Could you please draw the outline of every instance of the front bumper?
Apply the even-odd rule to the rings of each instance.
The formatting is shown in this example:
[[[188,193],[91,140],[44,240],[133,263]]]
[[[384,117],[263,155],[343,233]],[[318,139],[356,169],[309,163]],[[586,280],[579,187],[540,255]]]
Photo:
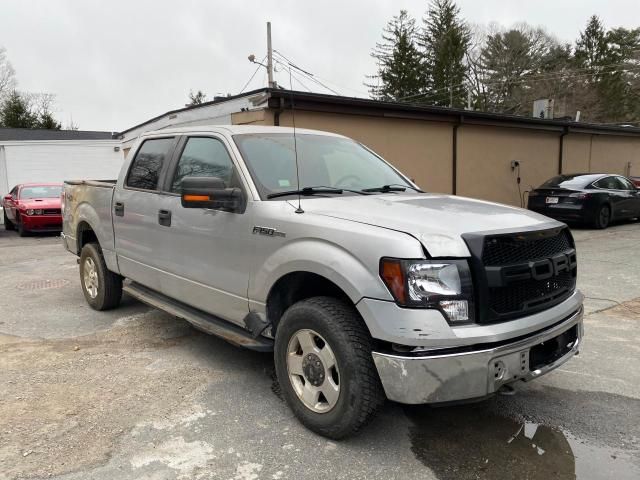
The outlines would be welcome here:
[[[454,353],[438,354],[437,350],[432,353],[419,356],[410,356],[373,352],[374,361],[386,394],[389,399],[402,403],[411,404],[438,403],[473,399],[485,397],[494,393],[502,386],[519,380],[528,381],[541,376],[556,368],[578,353],[583,335],[583,307],[581,306],[564,320],[548,328],[512,342],[497,342],[479,349],[467,348]],[[541,365],[536,357],[530,355],[532,348],[565,334],[564,339],[575,332],[575,336],[561,356],[552,358],[548,363]],[[530,365],[530,358],[536,358],[537,366]]]
[[[25,229],[34,232],[62,231],[62,215],[21,215],[21,220]]]

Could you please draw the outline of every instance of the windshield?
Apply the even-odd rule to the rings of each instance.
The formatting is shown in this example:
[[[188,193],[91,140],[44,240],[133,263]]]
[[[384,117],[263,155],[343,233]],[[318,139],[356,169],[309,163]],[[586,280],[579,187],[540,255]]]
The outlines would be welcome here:
[[[57,186],[37,186],[23,187],[20,192],[20,198],[23,199],[50,198],[60,197],[62,189],[62,186]]]
[[[300,179],[300,188],[321,186],[342,189],[360,190],[388,185],[410,186],[405,179],[381,159],[355,141],[345,138],[324,135],[298,134],[296,138]],[[250,171],[261,196],[264,200],[270,194],[298,189],[295,163],[294,142],[293,135],[288,133],[236,134],[234,139]]]

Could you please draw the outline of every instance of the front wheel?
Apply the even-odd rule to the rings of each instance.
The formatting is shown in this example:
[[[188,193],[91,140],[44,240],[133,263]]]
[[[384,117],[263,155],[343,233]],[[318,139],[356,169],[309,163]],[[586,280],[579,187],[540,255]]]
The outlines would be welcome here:
[[[16,228],[20,237],[26,237],[29,233],[27,229],[25,229],[24,225],[20,217],[17,217],[16,220],[17,221]]]
[[[90,307],[96,310],[107,310],[116,307],[120,302],[122,294],[122,277],[114,273],[107,269],[100,247],[97,243],[87,243],[82,249],[80,259],[80,279],[83,292],[86,300]]]
[[[285,400],[294,413],[305,426],[318,434],[335,439],[340,439],[355,433],[371,420],[384,400],[382,388],[371,354],[372,340],[361,319],[353,306],[334,298],[326,297],[314,297],[296,303],[285,312],[277,328],[275,344],[275,362],[276,372]]]

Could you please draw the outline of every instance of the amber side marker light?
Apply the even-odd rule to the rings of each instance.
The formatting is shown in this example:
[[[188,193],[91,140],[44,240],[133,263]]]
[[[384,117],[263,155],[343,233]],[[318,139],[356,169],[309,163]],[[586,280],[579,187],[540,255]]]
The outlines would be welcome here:
[[[382,259],[380,263],[380,275],[396,300],[402,304],[406,303],[405,277],[401,262],[397,260]]]
[[[208,201],[210,200],[210,196],[206,195],[201,195],[185,194],[183,197],[184,200],[190,202],[199,202]]]

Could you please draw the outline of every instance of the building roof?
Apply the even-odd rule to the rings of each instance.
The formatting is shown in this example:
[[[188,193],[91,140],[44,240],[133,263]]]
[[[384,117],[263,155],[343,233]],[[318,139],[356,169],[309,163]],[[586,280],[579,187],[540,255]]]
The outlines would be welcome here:
[[[233,96],[217,98],[213,101],[169,111],[114,135],[121,138],[125,133],[165,117],[169,117],[185,111],[191,111],[245,97],[250,97],[262,94],[268,107],[277,112],[291,108],[292,104],[296,109],[348,114],[424,120],[460,124],[473,124],[523,128],[552,131],[633,136],[640,136],[640,128],[627,126],[598,124],[556,119],[542,119],[534,117],[504,114],[424,105],[406,102],[381,101],[370,99],[277,89],[263,88]]]
[[[112,132],[72,130],[33,129],[21,128],[8,128],[0,127],[0,141],[23,141],[52,140],[109,140],[114,138]]]

